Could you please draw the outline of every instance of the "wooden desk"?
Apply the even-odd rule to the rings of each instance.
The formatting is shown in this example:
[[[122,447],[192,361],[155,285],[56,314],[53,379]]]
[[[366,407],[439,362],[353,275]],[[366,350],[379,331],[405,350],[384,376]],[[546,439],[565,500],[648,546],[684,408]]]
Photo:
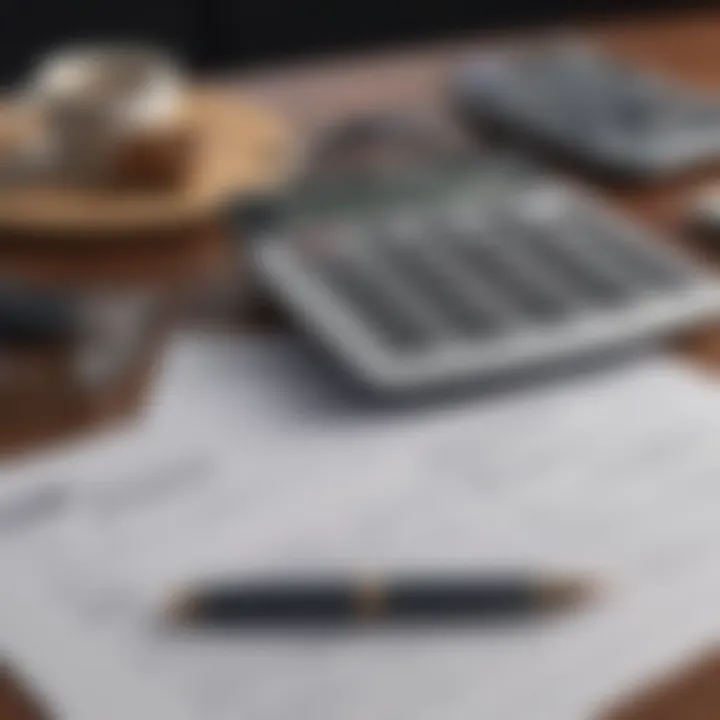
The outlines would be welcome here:
[[[473,38],[463,41],[342,59],[299,67],[272,69],[239,78],[239,85],[259,97],[270,101],[286,113],[300,131],[311,131],[343,116],[359,111],[366,112],[370,109],[413,108],[419,113],[436,115],[441,107],[443,79],[456,61],[478,49],[503,38]],[[665,71],[692,83],[720,91],[720,14],[719,10],[638,21],[623,21],[579,28],[582,33],[631,59]],[[695,187],[713,177],[720,179],[720,170],[703,172],[652,188],[618,191],[602,190],[616,203],[669,235],[673,241],[689,244],[690,240],[681,229],[681,212],[684,200]],[[720,331],[708,329],[687,339],[684,344],[696,358],[720,370]],[[14,691],[4,691],[0,682],[0,720],[35,720],[39,714],[19,709]]]

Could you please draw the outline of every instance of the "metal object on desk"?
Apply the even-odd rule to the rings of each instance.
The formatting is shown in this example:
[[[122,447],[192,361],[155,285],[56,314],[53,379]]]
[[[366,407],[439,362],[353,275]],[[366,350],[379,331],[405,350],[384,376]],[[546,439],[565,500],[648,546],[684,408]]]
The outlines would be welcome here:
[[[270,293],[297,319],[350,376],[367,389],[385,395],[404,395],[526,371],[637,342],[720,316],[720,286],[709,273],[632,222],[602,206],[600,201],[515,157],[488,153],[476,161],[433,165],[392,180],[359,187],[351,182],[322,191],[300,193],[288,202],[283,222],[256,243],[256,263]]]
[[[473,125],[504,131],[515,140],[526,142],[617,180],[650,181],[673,175],[688,169],[720,160],[720,98],[621,62],[581,42],[557,43],[491,53],[459,69],[452,79],[450,91],[452,102]]]
[[[34,288],[6,282],[0,289],[0,400],[4,409],[0,422],[0,439],[30,424],[48,422],[59,409],[71,402],[87,408],[99,402],[137,368],[158,334],[162,320],[163,300],[148,292],[83,293],[57,289]]]
[[[138,291],[132,292],[110,292],[94,294],[84,298],[78,310],[79,342],[74,361],[74,373],[79,386],[87,391],[104,387],[116,380],[135,362],[142,351],[151,341],[160,324],[163,310],[161,299],[150,291]]]

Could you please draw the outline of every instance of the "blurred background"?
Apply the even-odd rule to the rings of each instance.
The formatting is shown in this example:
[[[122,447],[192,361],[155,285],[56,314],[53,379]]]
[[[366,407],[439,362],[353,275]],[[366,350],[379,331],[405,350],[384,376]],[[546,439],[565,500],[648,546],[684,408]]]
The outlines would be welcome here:
[[[53,44],[92,39],[142,38],[169,46],[188,59],[196,69],[215,70],[294,57],[388,44],[400,40],[413,41],[475,33],[488,28],[515,28],[597,17],[656,13],[669,10],[701,7],[710,3],[669,0],[555,0],[540,3],[529,0],[484,0],[469,3],[460,0],[420,3],[407,0],[372,0],[356,3],[337,3],[332,1],[251,3],[232,0],[151,0],[128,0],[116,3],[100,3],[89,0],[72,0],[59,3],[48,0],[6,0],[0,7],[0,80],[11,83],[26,71],[31,61]]]

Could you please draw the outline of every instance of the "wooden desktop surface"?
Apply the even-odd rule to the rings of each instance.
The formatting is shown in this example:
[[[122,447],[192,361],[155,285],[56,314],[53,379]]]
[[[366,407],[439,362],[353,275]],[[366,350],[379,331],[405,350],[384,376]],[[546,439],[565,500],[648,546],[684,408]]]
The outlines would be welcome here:
[[[357,112],[387,109],[411,109],[430,116],[437,115],[442,105],[443,82],[450,68],[460,59],[492,43],[506,41],[507,37],[470,37],[466,40],[356,56],[260,71],[239,78],[232,84],[271,102],[283,111],[302,133],[316,131],[332,121]],[[720,10],[603,23],[573,28],[627,58],[660,70],[698,86],[720,91]],[[720,181],[720,166],[650,188],[613,190],[601,189],[615,203],[660,230],[674,242],[683,243],[712,263],[714,253],[699,249],[683,227],[682,210],[694,189],[713,179]],[[682,345],[694,358],[709,368],[720,369],[720,329],[707,328],[684,339]],[[17,684],[7,677],[0,676],[0,720],[36,720],[43,716],[30,707],[24,708]],[[720,708],[709,708],[707,715],[692,715],[697,718],[720,718]],[[667,720],[682,720],[679,716],[662,715]]]

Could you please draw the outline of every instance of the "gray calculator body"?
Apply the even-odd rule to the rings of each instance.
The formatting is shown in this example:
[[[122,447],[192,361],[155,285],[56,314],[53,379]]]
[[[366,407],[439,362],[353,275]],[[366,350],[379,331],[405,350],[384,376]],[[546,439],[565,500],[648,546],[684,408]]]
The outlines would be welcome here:
[[[385,394],[413,392],[502,375],[666,333],[720,314],[720,286],[707,272],[675,249],[579,190],[512,158],[498,156],[394,183],[391,187],[348,187],[301,198],[254,247],[256,266],[264,284],[277,301],[309,331],[353,378],[372,390]]]
[[[465,117],[487,127],[499,127],[589,168],[618,179],[647,180],[664,177],[720,158],[720,100],[657,75],[619,62],[581,43],[557,43],[528,51],[506,50],[482,56],[458,69],[451,84],[452,99]]]

